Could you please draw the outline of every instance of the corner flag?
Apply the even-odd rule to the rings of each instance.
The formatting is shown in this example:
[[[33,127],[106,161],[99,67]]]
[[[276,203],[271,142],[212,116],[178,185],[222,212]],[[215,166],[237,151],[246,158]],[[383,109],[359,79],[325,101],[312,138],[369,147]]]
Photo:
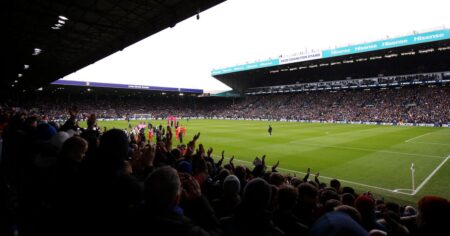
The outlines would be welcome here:
[[[414,174],[415,170],[414,163],[412,163],[410,168],[411,172],[412,182],[412,194],[416,194],[414,193],[415,191],[415,187]]]

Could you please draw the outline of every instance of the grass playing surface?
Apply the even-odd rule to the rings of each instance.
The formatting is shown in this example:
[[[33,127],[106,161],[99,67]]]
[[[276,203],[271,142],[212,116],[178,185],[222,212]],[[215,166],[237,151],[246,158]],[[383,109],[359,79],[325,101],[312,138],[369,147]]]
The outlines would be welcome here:
[[[196,132],[201,132],[201,136],[197,144],[202,143],[206,148],[214,147],[213,155],[218,157],[223,149],[227,158],[234,155],[236,164],[250,165],[254,158],[266,154],[268,166],[280,160],[279,170],[303,178],[307,168],[311,168],[311,180],[316,172],[320,172],[321,181],[329,183],[330,178],[336,178],[340,180],[343,186],[352,186],[360,193],[364,191],[371,191],[377,198],[381,197],[401,203],[415,204],[419,198],[425,195],[438,195],[450,199],[450,160],[450,128],[418,127],[362,125],[306,123],[270,122],[274,130],[271,137],[267,131],[269,122],[257,121],[205,120],[181,120],[180,124],[187,127],[187,134],[184,138],[185,143],[191,139]],[[126,121],[101,121],[98,126],[112,128],[124,128],[128,126]],[[411,163],[415,164],[415,191],[412,192]],[[166,124],[165,121],[152,121],[152,125]],[[132,121],[133,126],[139,121]]]

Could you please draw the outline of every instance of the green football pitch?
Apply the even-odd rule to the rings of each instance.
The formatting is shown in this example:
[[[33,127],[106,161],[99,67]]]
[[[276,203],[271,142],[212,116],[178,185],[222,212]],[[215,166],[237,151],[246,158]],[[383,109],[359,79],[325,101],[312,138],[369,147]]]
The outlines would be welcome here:
[[[307,168],[311,169],[311,180],[315,173],[320,171],[321,181],[328,184],[330,179],[335,178],[339,179],[343,186],[351,186],[359,192],[371,191],[376,197],[399,202],[405,204],[415,204],[423,195],[437,195],[450,199],[450,132],[450,128],[363,125],[307,123],[269,122],[273,128],[272,137],[268,133],[268,121],[201,120],[181,120],[180,124],[187,127],[187,134],[183,141],[188,142],[197,132],[201,132],[201,136],[198,142],[203,144],[205,148],[214,147],[213,156],[219,158],[221,151],[225,149],[225,156],[229,158],[234,155],[236,163],[249,166],[255,157],[265,155],[269,166],[279,160],[280,164],[278,170],[303,178]],[[104,121],[99,123],[99,127],[116,128],[127,128],[127,121]],[[151,120],[152,125],[166,125],[165,121]],[[411,166],[414,162],[414,192],[412,184]],[[132,121],[132,125],[136,125],[139,121]]]

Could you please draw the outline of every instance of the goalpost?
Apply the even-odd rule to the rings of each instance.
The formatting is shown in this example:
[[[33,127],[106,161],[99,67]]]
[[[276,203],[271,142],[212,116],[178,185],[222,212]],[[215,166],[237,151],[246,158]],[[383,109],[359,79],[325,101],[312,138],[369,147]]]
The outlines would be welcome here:
[[[130,119],[135,120],[142,120],[144,121],[153,119],[152,118],[152,114],[148,113],[142,113],[144,114],[135,113],[137,114],[132,114],[132,117],[131,115]]]

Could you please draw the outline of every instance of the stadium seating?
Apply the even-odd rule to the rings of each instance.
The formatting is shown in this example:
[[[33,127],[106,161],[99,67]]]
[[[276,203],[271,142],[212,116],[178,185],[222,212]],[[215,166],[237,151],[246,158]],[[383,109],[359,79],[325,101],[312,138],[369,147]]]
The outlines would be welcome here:
[[[66,108],[75,105],[81,109],[80,117],[95,113],[98,118],[124,118],[128,115],[139,113],[151,114],[156,118],[165,118],[169,115],[181,117],[215,117],[234,118],[306,120],[345,121],[357,121],[374,122],[446,124],[450,122],[450,87],[437,85],[429,86],[421,85],[386,89],[378,88],[370,89],[322,91],[275,94],[252,95],[237,99],[215,98],[147,96],[123,96],[105,95],[94,98],[88,95],[73,95],[72,100],[77,102],[70,102],[63,96],[59,97],[54,94],[41,94],[39,100],[31,99],[24,102],[10,105],[16,107],[21,107],[40,115],[45,115],[52,119],[63,120],[67,118]]]
[[[256,158],[251,167],[235,165],[231,159],[228,163],[211,155],[212,149],[207,151],[200,143],[198,134],[184,146],[172,147],[172,134],[170,130],[155,129],[158,140],[156,145],[148,145],[144,142],[131,142],[125,131],[114,129],[102,133],[95,128],[95,118],[125,118],[127,114],[146,113],[162,118],[172,115],[186,117],[224,117],[235,118],[370,121],[436,123],[449,123],[450,86],[410,86],[401,88],[387,89],[323,91],[283,94],[257,95],[236,99],[183,97],[96,95],[72,95],[72,104],[64,94],[40,93],[38,99],[10,101],[0,109],[0,130],[2,135],[1,172],[0,192],[2,199],[0,214],[4,220],[1,225],[2,235],[101,235],[105,234],[146,235],[157,234],[184,235],[325,235],[324,231],[344,235],[386,234],[391,235],[441,235],[446,232],[450,207],[448,199],[435,196],[426,196],[420,199],[417,206],[403,206],[377,199],[368,192],[359,194],[349,187],[341,187],[338,179],[329,184],[307,175],[302,178],[283,175],[277,171],[277,166],[267,167],[264,158]],[[80,130],[77,121],[87,119],[88,127]],[[53,120],[65,121],[58,126]]]

